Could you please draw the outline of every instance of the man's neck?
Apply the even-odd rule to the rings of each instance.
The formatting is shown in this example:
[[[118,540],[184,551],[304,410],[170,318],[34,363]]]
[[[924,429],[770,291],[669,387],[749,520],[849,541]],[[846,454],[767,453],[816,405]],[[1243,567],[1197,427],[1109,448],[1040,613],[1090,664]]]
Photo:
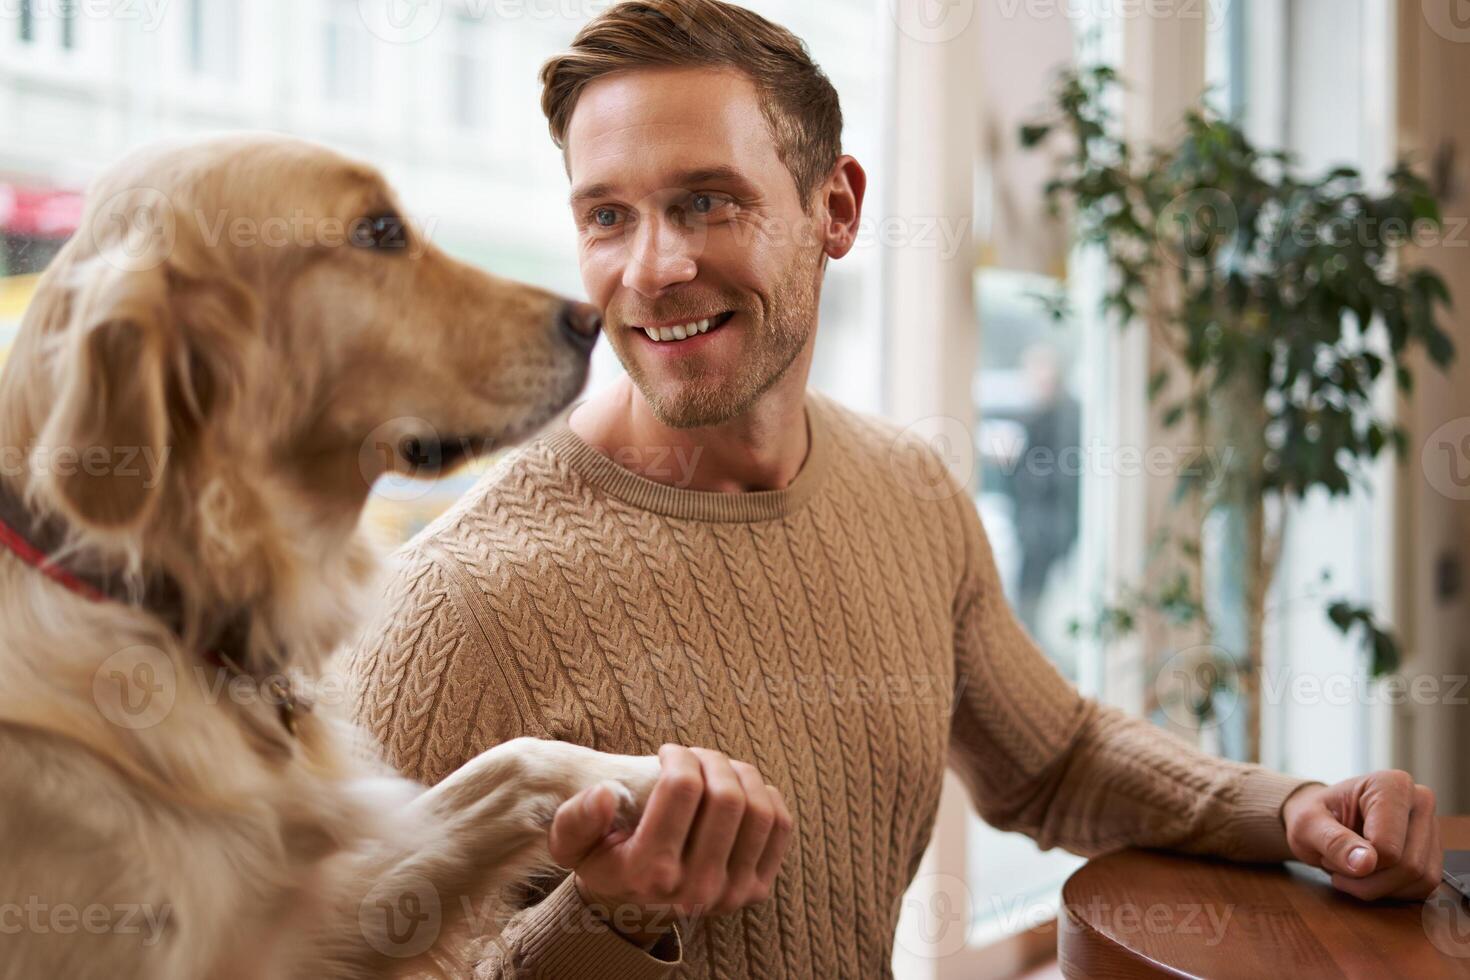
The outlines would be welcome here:
[[[646,399],[626,376],[576,408],[568,421],[573,433],[621,466],[651,481],[690,490],[731,493],[777,490],[787,488],[800,472],[809,451],[809,434],[805,414],[805,371],[791,371],[744,413],[719,425],[689,429],[674,428],[658,421]]]

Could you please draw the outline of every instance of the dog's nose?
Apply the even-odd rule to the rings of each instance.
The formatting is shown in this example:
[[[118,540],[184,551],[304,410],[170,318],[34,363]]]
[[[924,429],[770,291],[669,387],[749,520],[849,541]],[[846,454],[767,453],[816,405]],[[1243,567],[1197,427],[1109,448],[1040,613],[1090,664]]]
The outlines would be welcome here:
[[[578,302],[568,302],[563,307],[559,316],[559,325],[564,335],[578,348],[584,351],[590,351],[595,344],[602,326],[602,316],[599,310],[590,304]]]

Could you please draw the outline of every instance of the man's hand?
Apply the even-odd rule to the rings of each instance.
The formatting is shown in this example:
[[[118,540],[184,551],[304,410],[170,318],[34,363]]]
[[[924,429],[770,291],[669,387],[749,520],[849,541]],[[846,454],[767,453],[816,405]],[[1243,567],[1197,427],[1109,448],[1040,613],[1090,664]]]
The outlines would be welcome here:
[[[611,831],[616,802],[606,787],[589,788],[561,805],[555,817],[550,836],[550,856],[564,867],[573,869],[584,901],[599,909],[617,931],[647,949],[673,927],[675,918],[727,914],[768,899],[790,839],[794,821],[778,790],[766,784],[756,768],[710,750],[666,745],[660,750],[661,774],[635,831]]]
[[[1333,886],[1364,901],[1382,898],[1423,900],[1440,884],[1442,853],[1433,792],[1428,787],[1416,784],[1408,773],[1396,770],[1371,773],[1327,787],[1316,783],[1301,787],[1288,797],[1281,810],[1290,849],[1299,860],[1331,872]]]

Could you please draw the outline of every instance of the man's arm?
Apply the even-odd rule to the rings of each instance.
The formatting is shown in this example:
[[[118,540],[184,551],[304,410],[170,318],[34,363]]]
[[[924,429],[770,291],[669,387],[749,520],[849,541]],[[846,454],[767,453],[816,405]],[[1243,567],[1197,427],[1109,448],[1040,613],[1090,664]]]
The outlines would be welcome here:
[[[1207,756],[1151,724],[1081,696],[1046,659],[1020,625],[1006,601],[978,515],[966,496],[954,501],[964,527],[966,568],[955,609],[956,705],[951,727],[950,758],[983,818],[1001,829],[1023,831],[1045,847],[1060,846],[1087,855],[1128,846],[1154,846],[1244,860],[1275,861],[1292,857],[1281,818],[1282,803],[1306,781]]]
[[[951,729],[950,755],[982,816],[997,827],[1025,832],[1046,847],[1058,845],[1086,855],[1137,844],[1250,861],[1300,860],[1331,871],[1334,887],[1361,898],[1423,898],[1437,887],[1442,860],[1432,792],[1401,771],[1373,772],[1329,787],[1204,754],[1153,725],[1084,698],[1048,662],[1016,620],[1003,595],[988,543],[973,506],[966,496],[957,502],[966,540],[966,573],[956,604],[956,707]]]
[[[522,735],[546,737],[538,719],[526,717],[500,670],[509,651],[495,650],[475,619],[477,609],[446,556],[416,549],[405,552],[379,607],[357,645],[344,655],[343,667],[355,696],[354,719],[380,744],[386,760],[403,775],[426,784],[436,783],[481,751]],[[682,959],[677,932],[646,948],[610,929],[605,919],[583,899],[570,875],[541,902],[515,915],[483,955],[474,975],[482,980],[525,975],[577,978],[588,976],[650,980],[668,976]]]

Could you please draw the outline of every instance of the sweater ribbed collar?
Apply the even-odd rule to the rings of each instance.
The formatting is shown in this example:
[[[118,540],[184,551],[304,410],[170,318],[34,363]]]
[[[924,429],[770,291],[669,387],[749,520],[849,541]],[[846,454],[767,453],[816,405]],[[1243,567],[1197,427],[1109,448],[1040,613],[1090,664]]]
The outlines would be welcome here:
[[[708,522],[743,523],[778,520],[798,510],[816,493],[825,478],[831,454],[830,424],[820,397],[808,393],[805,407],[810,442],[806,459],[793,482],[782,490],[730,493],[688,490],[650,480],[628,470],[580,438],[565,422],[544,437],[541,444],[562,460],[592,486],[631,506],[672,518]]]

